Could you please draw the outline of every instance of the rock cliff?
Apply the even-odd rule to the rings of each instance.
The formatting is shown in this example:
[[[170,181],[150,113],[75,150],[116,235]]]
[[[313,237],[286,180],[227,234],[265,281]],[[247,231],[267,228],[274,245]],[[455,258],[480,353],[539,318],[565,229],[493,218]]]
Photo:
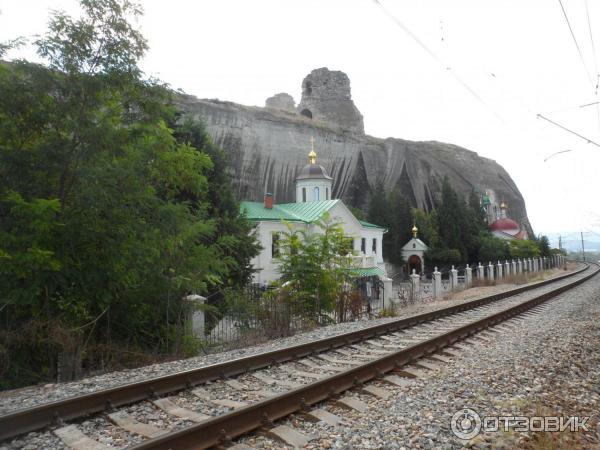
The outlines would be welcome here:
[[[417,142],[394,138],[382,139],[364,135],[362,116],[352,101],[350,94],[350,82],[345,74],[323,68],[311,72],[302,83],[302,98],[295,110],[293,97],[282,93],[268,99],[266,108],[245,106],[225,101],[201,99],[186,95],[179,96],[176,103],[185,113],[204,121],[213,140],[229,154],[237,194],[240,199],[260,201],[266,191],[273,193],[277,203],[294,201],[294,180],[298,171],[307,163],[307,154],[310,149],[310,138],[314,137],[318,160],[334,178],[333,195],[354,206],[366,208],[373,187],[380,181],[390,190],[398,186],[414,206],[429,210],[434,207],[440,196],[442,178],[447,175],[455,189],[466,197],[474,189],[481,192],[488,191],[493,201],[506,200],[509,205],[508,215],[531,231],[523,198],[509,174],[495,161],[481,157],[474,152],[451,144],[436,142]]]

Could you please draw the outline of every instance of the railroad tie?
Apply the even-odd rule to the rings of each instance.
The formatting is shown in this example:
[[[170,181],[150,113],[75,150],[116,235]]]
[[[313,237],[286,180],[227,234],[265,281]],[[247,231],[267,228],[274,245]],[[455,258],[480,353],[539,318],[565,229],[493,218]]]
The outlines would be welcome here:
[[[292,367],[286,366],[282,366],[281,369],[293,375],[306,378],[319,379],[323,378],[324,376],[325,375],[315,373],[298,370],[297,370]]]
[[[391,391],[375,386],[367,385],[360,390],[363,392],[372,395],[383,400],[387,399],[392,395]]]
[[[142,436],[150,438],[162,435],[169,431],[164,430],[148,424],[137,421],[133,416],[122,411],[118,411],[108,415],[109,420],[110,420],[118,426],[132,433],[138,434]]]
[[[250,376],[264,383],[271,385],[279,385],[290,388],[294,389],[301,386],[303,384],[292,381],[276,379],[265,375],[260,373],[251,373]]]
[[[339,372],[344,370],[343,368],[329,365],[317,364],[307,359],[303,359],[305,360],[300,360],[296,361],[297,363],[312,369],[314,369],[333,372]]]
[[[462,355],[460,352],[452,349],[444,349],[440,352],[444,355],[447,355],[451,357],[461,357]]]
[[[154,404],[161,409],[171,415],[185,419],[195,422],[202,422],[211,418],[211,416],[206,415],[193,411],[180,407],[168,398],[163,398],[152,401]]]
[[[232,380],[224,380],[227,385],[235,390],[242,391],[248,390],[247,386],[234,379],[230,379]]]
[[[321,421],[331,426],[336,426],[340,424],[342,420],[339,416],[335,415],[324,409],[315,409],[302,413],[310,420]]]
[[[214,399],[216,400],[211,400],[212,403],[218,406],[222,406],[233,409],[238,409],[242,407],[247,406],[247,403],[228,399]]]
[[[335,352],[347,357],[362,359],[371,359],[372,357],[368,355],[363,354],[359,354],[343,349],[336,349]],[[354,345],[350,347],[363,352],[368,351],[368,349],[361,348]]]
[[[286,425],[281,425],[265,431],[265,434],[295,448],[302,448],[306,446],[311,439],[311,437],[301,433],[294,429]]]
[[[88,437],[74,425],[69,425],[53,431],[55,435],[61,439],[66,445],[74,450],[108,450],[111,448],[99,442]]]
[[[331,363],[336,364],[347,366],[350,365],[356,365],[360,363],[356,361],[346,360],[342,360],[331,357],[327,355],[323,355],[319,354],[321,355],[317,355],[318,358]]]
[[[429,370],[434,370],[440,367],[436,364],[435,363],[422,360],[420,360],[413,363],[415,367],[421,368]]]
[[[368,408],[367,404],[360,400],[354,397],[350,396],[345,396],[335,401],[336,405],[344,408],[349,409],[355,410],[359,412],[365,412]]]
[[[369,348],[365,346],[355,345],[350,346],[358,351],[365,352],[376,355],[386,355],[390,353],[389,351],[386,351],[374,349]],[[367,358],[371,359],[371,356],[367,356],[367,355],[364,356],[360,355],[360,357]]]
[[[405,367],[395,370],[395,372],[402,376],[409,378],[426,378],[427,374],[421,370],[417,369],[418,368],[407,366],[409,367]]]
[[[227,448],[227,450],[255,450],[254,447],[252,447],[242,443],[239,443]]]
[[[440,362],[447,363],[451,362],[451,359],[439,354],[433,354],[428,357],[431,359]]]
[[[411,380],[409,379],[400,377],[396,375],[389,375],[382,378],[382,381],[384,381],[388,383],[396,386],[401,387],[409,386],[413,384]]]

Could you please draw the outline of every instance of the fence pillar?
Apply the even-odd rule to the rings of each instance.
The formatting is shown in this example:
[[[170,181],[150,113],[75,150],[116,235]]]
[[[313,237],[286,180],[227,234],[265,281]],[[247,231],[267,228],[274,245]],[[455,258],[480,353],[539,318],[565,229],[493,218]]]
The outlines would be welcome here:
[[[499,261],[498,260],[497,269],[497,277],[498,279],[503,278],[503,266],[501,262]]]
[[[411,299],[413,302],[416,301],[420,299],[420,275],[416,274],[416,270],[414,269],[413,268],[411,276],[410,274],[411,286]]]
[[[504,270],[505,277],[509,276],[511,272],[510,268],[510,264],[507,259],[506,261],[505,259]]]
[[[488,279],[491,281],[495,280],[494,279],[494,266],[490,261],[488,264]]]
[[[188,311],[186,321],[187,325],[186,327],[193,336],[200,339],[204,339],[205,325],[205,314],[203,306],[206,298],[199,295],[189,295],[183,298],[184,302],[188,307]]]
[[[515,260],[513,259],[510,264],[511,264],[511,273],[514,274],[512,275],[517,274],[517,265]]]
[[[434,298],[440,298],[442,295],[441,274],[435,266],[434,271],[432,277],[434,296]]]
[[[455,269],[454,265],[452,265],[450,272],[451,290],[454,291],[458,289],[458,270]]]
[[[483,280],[484,276],[484,268],[481,263],[480,261],[479,264],[477,268],[477,276],[479,280]]]
[[[521,259],[517,259],[517,273],[522,273],[523,271],[523,264]]]
[[[384,288],[383,303],[382,307],[393,307],[393,279],[386,277],[381,277],[381,281],[383,282]]]
[[[469,266],[467,266],[465,270],[465,288],[467,289],[471,286],[472,282],[472,268]]]

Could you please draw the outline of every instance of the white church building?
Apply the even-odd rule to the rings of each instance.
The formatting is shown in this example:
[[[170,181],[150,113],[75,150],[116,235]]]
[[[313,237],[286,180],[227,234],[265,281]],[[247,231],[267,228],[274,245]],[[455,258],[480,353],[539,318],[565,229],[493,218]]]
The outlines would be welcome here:
[[[287,224],[296,230],[303,230],[309,233],[314,233],[322,231],[315,223],[327,212],[332,220],[341,224],[345,234],[353,243],[353,263],[352,274],[358,278],[371,277],[382,282],[384,294],[380,300],[386,301],[392,295],[392,280],[387,277],[382,251],[382,242],[385,228],[357,219],[341,200],[333,198],[332,189],[333,179],[328,174],[325,168],[316,162],[317,156],[313,148],[309,154],[309,163],[301,169],[295,181],[296,202],[275,205],[272,195],[266,193],[264,202],[241,202],[241,209],[248,219],[256,224],[256,231],[262,250],[252,261],[255,272],[253,281],[262,285],[267,284],[279,278],[277,255],[279,250],[278,243],[281,234],[288,231]],[[376,293],[374,298],[380,295]]]

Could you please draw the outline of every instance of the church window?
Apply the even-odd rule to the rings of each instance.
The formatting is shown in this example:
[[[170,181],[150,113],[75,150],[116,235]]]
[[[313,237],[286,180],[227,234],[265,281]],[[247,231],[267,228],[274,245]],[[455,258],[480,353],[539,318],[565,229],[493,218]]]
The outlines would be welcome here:
[[[374,238],[372,240],[372,253],[376,254],[377,252],[377,240],[378,239]]]
[[[326,187],[326,195],[325,199],[328,200],[329,200],[329,189],[330,188]]]
[[[271,248],[272,258],[278,257],[280,253],[279,250],[279,237],[280,239],[279,233],[273,233],[272,235],[272,239]]]
[[[304,186],[302,189],[302,202],[306,202],[306,189]]]
[[[314,187],[314,201],[319,201],[319,187]]]
[[[416,247],[416,245],[414,242],[412,245],[413,249],[417,248]]]
[[[361,238],[361,251],[364,255],[366,252],[366,238]]]

